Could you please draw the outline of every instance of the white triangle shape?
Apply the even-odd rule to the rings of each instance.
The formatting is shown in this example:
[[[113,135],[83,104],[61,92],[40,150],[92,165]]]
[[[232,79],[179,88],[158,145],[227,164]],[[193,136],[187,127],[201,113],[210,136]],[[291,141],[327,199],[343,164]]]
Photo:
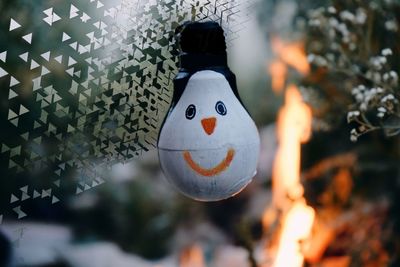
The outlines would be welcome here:
[[[35,62],[32,58],[31,63],[30,70],[31,68],[31,70],[40,66],[39,65],[36,61]]]
[[[101,30],[104,30],[107,26],[107,24],[101,21],[100,22],[100,26]]]
[[[62,18],[55,13],[53,13],[52,23],[53,21],[53,23],[61,19]]]
[[[70,13],[75,13],[79,11],[78,7],[77,9],[73,4],[71,4]]]
[[[54,59],[61,64],[62,64],[62,55],[55,57]]]
[[[22,195],[21,201],[23,201],[30,198],[30,197],[27,193],[23,192]]]
[[[48,61],[49,61],[50,57],[50,51],[47,52],[40,55],[42,56],[42,57]]]
[[[43,11],[43,14],[44,12],[47,16],[51,16],[53,12],[53,8],[51,8],[53,7],[49,8]]]
[[[3,51],[5,52],[0,53],[0,60],[4,62],[6,61],[7,51]]]
[[[22,105],[20,106],[19,115],[21,115],[27,113],[29,110],[25,107]]]
[[[16,114],[13,110],[9,109],[8,120],[12,119],[18,116],[18,114]]]
[[[32,38],[32,33],[30,33],[22,37],[24,40],[30,44],[31,44]]]
[[[13,203],[19,200],[13,193],[11,196],[10,203]]]
[[[41,198],[50,197],[51,195],[51,189],[46,190],[42,189],[42,191]]]
[[[97,49],[101,47],[101,44],[96,42],[94,44],[94,49]]]
[[[12,76],[11,75],[10,83],[10,87],[15,86],[13,85],[19,84],[19,81],[17,80]]]
[[[69,76],[73,76],[74,68],[73,67],[65,71],[68,73],[69,74],[71,75]]]
[[[15,20],[11,18],[10,23],[9,31],[12,31],[20,27],[21,27],[21,25],[15,21]]]
[[[40,193],[35,190],[34,189],[33,198],[36,198],[40,196]]]
[[[90,52],[91,48],[91,44],[87,44],[89,45],[84,46],[85,50],[88,52]]]
[[[70,48],[71,47],[75,50],[76,50],[78,45],[77,42],[73,42],[75,43],[70,44]]]
[[[85,191],[91,189],[91,187],[87,184],[85,184],[84,189]]]
[[[33,91],[35,91],[41,88],[41,78],[40,76],[32,80],[33,82]]]
[[[41,76],[42,74],[42,76],[47,74],[51,72],[44,66],[42,66]]]
[[[20,219],[27,216],[28,215],[21,210],[21,206],[19,206],[13,209],[18,215],[18,219]]]
[[[47,24],[49,24],[51,27],[52,25],[52,18],[53,17],[49,16],[43,19]]]
[[[99,0],[97,3],[97,6],[95,7],[100,8],[104,6]]]
[[[9,95],[8,99],[11,99],[17,96],[17,94],[11,89],[10,88]]]
[[[81,21],[85,23],[90,19],[91,19],[90,15],[89,17],[84,11],[83,14],[80,19],[81,19]]]
[[[94,35],[94,31],[91,32],[86,34],[86,36],[91,40],[89,41],[93,42]]]
[[[53,196],[52,199],[52,204],[59,202],[59,199],[57,197]]]
[[[79,44],[79,49],[78,50],[79,54],[83,54],[83,53],[87,52],[87,51],[84,46],[80,45]]]
[[[62,42],[63,42],[70,39],[71,37],[67,34],[64,32],[63,31]]]
[[[8,74],[5,70],[0,67],[0,78]]]
[[[76,63],[78,63],[71,57],[69,57],[68,63],[68,67]]]
[[[27,62],[28,58],[28,52],[27,52],[25,53],[24,53],[18,56],[20,57],[20,58],[26,62]]]
[[[27,193],[28,193],[28,186],[24,186],[20,188],[21,191]]]
[[[70,17],[69,17],[70,19],[75,17],[79,15],[78,14],[77,12],[80,10],[78,9],[73,5],[71,3],[70,12]]]

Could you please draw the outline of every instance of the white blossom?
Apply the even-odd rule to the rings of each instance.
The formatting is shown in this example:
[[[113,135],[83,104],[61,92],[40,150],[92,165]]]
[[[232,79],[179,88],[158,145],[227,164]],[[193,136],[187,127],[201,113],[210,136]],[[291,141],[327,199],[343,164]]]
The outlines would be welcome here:
[[[337,12],[335,8],[333,6],[329,6],[331,7],[328,7],[328,12],[332,14],[335,14]]]
[[[362,102],[360,106],[360,110],[365,111],[366,111],[368,106],[366,102]]]
[[[378,56],[376,57],[371,57],[369,61],[370,61],[370,63],[375,69],[380,70],[381,70],[383,66],[387,61],[388,60],[384,57],[382,56]]]
[[[380,73],[378,72],[374,72],[372,78],[375,83],[380,83],[382,79],[382,77]]]
[[[350,139],[352,142],[356,142],[358,138],[356,135],[352,135],[351,134]]]
[[[350,132],[351,136],[350,134],[350,139],[352,142],[356,142],[358,138],[359,135],[356,129],[353,128]]]
[[[393,81],[397,84],[398,80],[398,74],[394,71],[390,71],[389,74]]]
[[[320,56],[317,56],[315,60],[315,64],[322,67],[327,66],[327,61],[324,57]]]
[[[383,103],[384,103],[390,100],[394,100],[395,98],[393,94],[389,94],[385,96],[381,99],[382,104]]]
[[[329,25],[336,28],[339,24],[339,21],[335,18],[331,17],[330,19],[329,17]]]
[[[312,26],[317,27],[321,25],[321,21],[318,19],[310,19],[312,20],[308,20],[310,21],[308,22],[310,26]]]
[[[383,97],[382,96],[381,102],[384,103],[389,102],[387,101],[395,100],[394,95],[390,94],[387,95]]]
[[[309,63],[313,63],[313,62],[315,59],[315,55],[311,53],[307,55],[307,59]]]
[[[355,19],[355,15],[350,12],[346,10],[345,10],[341,12],[340,13],[340,18],[343,20],[349,20],[347,21],[353,22]]]
[[[356,19],[356,23],[360,24],[364,24],[367,18],[367,15],[364,9],[359,8],[358,10],[357,8],[356,16],[355,21]]]
[[[309,54],[307,57],[308,62],[311,63],[312,63],[318,66],[324,67],[328,65],[328,61],[323,57],[318,55],[313,54]]]
[[[385,22],[385,27],[387,30],[396,32],[398,30],[398,26],[396,21],[394,20],[389,20]]]
[[[350,122],[352,121],[360,115],[360,111],[356,110],[354,111],[349,111],[347,114],[347,121]]]
[[[380,107],[379,106],[378,111],[384,113],[387,111],[386,108],[382,107]]]
[[[386,57],[382,56],[378,57],[378,59],[382,65],[387,63],[387,61]]]
[[[383,80],[386,82],[391,81],[395,84],[399,83],[398,82],[398,76],[396,72],[392,71],[388,72],[387,72],[383,74]]]
[[[330,53],[328,53],[327,52],[326,57],[329,61],[334,61],[335,57],[334,54]]]
[[[339,26],[338,24],[337,28],[341,33],[343,36],[347,36],[349,35],[349,31],[346,24],[344,23],[339,23]]]
[[[387,82],[388,81],[390,76],[389,73],[384,73],[383,76],[383,81]]]
[[[352,94],[354,95],[361,94],[366,90],[366,87],[365,86],[361,84],[362,85],[358,85],[358,86],[353,88],[352,90]]]
[[[385,118],[385,116],[399,112],[397,94],[399,81],[398,71],[393,68],[391,56],[396,52],[389,47],[383,47],[379,54],[367,57],[359,57],[358,53],[352,52],[360,49],[360,52],[365,49],[363,43],[370,41],[365,34],[365,27],[370,27],[369,23],[366,25],[367,21],[372,23],[375,28],[376,20],[369,21],[369,14],[377,12],[373,10],[381,6],[379,2],[369,1],[355,9],[351,9],[347,10],[343,9],[337,10],[332,6],[322,11],[318,9],[307,14],[314,14],[315,16],[309,16],[309,24],[317,26],[321,33],[324,37],[323,50],[320,50],[321,47],[315,46],[317,51],[324,51],[314,54],[308,54],[307,58],[310,63],[320,67],[328,66],[330,70],[341,72],[345,71],[348,75],[348,79],[343,85],[346,90],[350,90],[354,102],[351,106],[352,109],[347,113],[347,121],[350,122],[354,121],[360,125],[351,131],[351,140],[356,141],[362,134],[381,127],[386,127],[383,125],[374,125],[367,119],[372,111],[379,118]],[[385,24],[383,31],[387,33],[389,31],[398,31],[399,25],[397,21],[391,14],[385,17],[380,17],[381,23]],[[355,82],[365,81],[368,86],[361,84],[348,88]]]
[[[386,48],[382,50],[381,54],[384,56],[388,56],[393,54],[392,50],[390,48]]]

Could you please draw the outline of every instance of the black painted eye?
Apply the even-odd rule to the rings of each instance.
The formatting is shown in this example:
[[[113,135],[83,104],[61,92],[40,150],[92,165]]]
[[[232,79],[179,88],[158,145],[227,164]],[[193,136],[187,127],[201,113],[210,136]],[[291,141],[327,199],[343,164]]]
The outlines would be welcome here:
[[[194,118],[196,113],[196,109],[195,105],[191,104],[187,107],[185,114],[186,118],[190,120]]]
[[[218,101],[215,106],[215,108],[218,114],[222,115],[226,115],[227,114],[227,110],[223,102],[222,101]]]

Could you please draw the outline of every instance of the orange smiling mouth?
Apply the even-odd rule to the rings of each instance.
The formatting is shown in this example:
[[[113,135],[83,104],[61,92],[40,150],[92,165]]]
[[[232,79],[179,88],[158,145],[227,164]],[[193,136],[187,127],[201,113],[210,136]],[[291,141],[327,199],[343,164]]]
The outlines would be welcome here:
[[[235,154],[235,150],[231,148],[230,148],[227,153],[225,158],[217,165],[215,167],[209,168],[204,168],[202,167],[193,160],[189,151],[185,151],[183,152],[183,156],[186,162],[190,167],[193,170],[199,174],[203,176],[205,176],[209,177],[214,176],[226,170],[229,166],[232,161]]]

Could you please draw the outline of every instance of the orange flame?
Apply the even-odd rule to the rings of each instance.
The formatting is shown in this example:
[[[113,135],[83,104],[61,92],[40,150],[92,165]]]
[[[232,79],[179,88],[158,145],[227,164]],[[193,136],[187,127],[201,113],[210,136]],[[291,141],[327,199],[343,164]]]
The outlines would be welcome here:
[[[284,218],[283,229],[279,242],[278,252],[273,267],[299,267],[303,266],[304,258],[303,253],[304,247],[301,247],[301,242],[306,241],[310,234],[314,219],[315,213],[313,209],[302,202],[296,202],[290,209]]]
[[[294,68],[299,72],[304,75],[308,74],[310,70],[310,66],[305,52],[304,46],[302,42],[298,42],[286,43],[282,41],[279,37],[274,36],[271,41],[272,49],[278,56],[282,61]]]
[[[269,65],[268,70],[272,78],[272,88],[275,93],[280,93],[284,88],[286,80],[287,74],[287,65],[291,66],[299,72],[304,75],[308,74],[310,70],[310,66],[306,55],[303,43],[299,42],[286,43],[278,37],[275,36],[271,38],[271,44],[273,52],[277,55],[278,59],[273,60]]]
[[[180,257],[180,267],[205,267],[204,257],[203,256],[203,252],[200,246],[195,244],[184,249],[181,254]]]
[[[276,59],[270,63],[268,70],[272,78],[272,88],[275,93],[278,93],[282,91],[284,87],[286,78],[287,70],[287,66],[280,60]]]
[[[275,158],[272,175],[273,187],[273,206],[284,209],[289,198],[296,199],[303,195],[303,188],[300,182],[300,162],[301,144],[309,140],[311,133],[311,125],[312,115],[310,107],[303,102],[301,95],[296,86],[290,85],[287,89],[285,95],[285,104],[280,110],[278,114],[277,125],[277,133],[279,145]]]
[[[315,215],[314,209],[307,205],[303,196],[303,187],[300,181],[300,166],[301,144],[308,141],[311,135],[312,113],[310,107],[303,102],[301,95],[296,86],[290,84],[285,93],[285,105],[280,109],[277,120],[277,134],[279,146],[277,150],[273,167],[272,180],[272,190],[273,194],[272,209],[283,211],[283,221],[281,234],[279,239],[278,250],[272,267],[299,267],[303,266],[304,258],[303,252],[304,246],[300,247],[301,242],[309,238],[313,224]],[[268,223],[268,217],[271,217],[271,209],[267,209],[263,217],[263,223]]]

